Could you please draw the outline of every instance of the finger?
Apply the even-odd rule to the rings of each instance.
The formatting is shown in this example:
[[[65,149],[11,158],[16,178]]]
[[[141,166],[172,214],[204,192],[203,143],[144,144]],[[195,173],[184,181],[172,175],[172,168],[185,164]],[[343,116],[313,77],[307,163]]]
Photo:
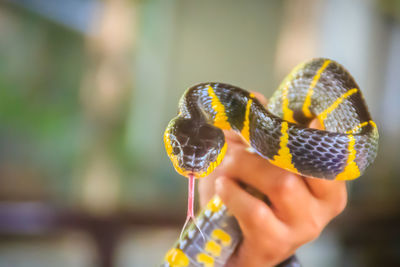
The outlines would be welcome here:
[[[266,106],[267,104],[267,98],[264,98],[266,97],[262,94],[258,92],[252,91],[252,93],[263,106]]]
[[[200,201],[200,206],[202,207],[206,205],[211,198],[215,193],[215,182],[216,178],[222,175],[223,171],[220,165],[209,175],[203,179],[199,179],[198,186]],[[228,143],[226,156],[230,154],[233,148],[238,147],[245,147],[249,146],[245,143],[244,139],[233,131],[229,130],[224,131],[227,144]]]
[[[264,159],[255,154],[249,153],[241,147],[236,146],[231,148],[231,153],[229,153],[223,163],[224,174],[229,177],[234,177],[239,180],[256,188],[262,193],[268,196],[274,209],[278,212],[279,218],[285,220],[294,220],[298,211],[298,204],[302,203],[306,206],[312,197],[306,185],[300,176],[289,172],[273,165]]]
[[[216,179],[216,192],[220,197],[229,210],[237,219],[245,236],[253,236],[255,231],[261,229],[267,233],[265,234],[274,234],[274,231],[283,228],[283,224],[279,220],[269,206],[259,199],[251,195],[242,188],[234,181],[226,177],[223,176]]]
[[[310,122],[309,127],[311,128],[318,129],[320,130],[324,128],[322,126],[318,119],[314,119]]]
[[[317,198],[320,199],[328,199],[332,197],[334,195],[338,193],[342,193],[346,192],[346,186],[345,181],[333,180],[327,180],[308,177],[305,177],[305,181],[309,187],[310,192]]]
[[[232,130],[226,130],[224,131],[225,137],[225,139],[228,144],[228,148],[230,144],[239,144],[245,146],[249,146],[247,142],[246,142],[242,136]]]
[[[347,202],[347,191],[345,181],[333,181],[318,179],[309,178],[305,180],[311,192],[316,198],[320,199],[324,199],[329,201],[333,201],[337,202],[335,207],[341,212],[344,208]],[[323,128],[318,119],[314,119],[310,124],[310,128],[321,129]]]
[[[324,202],[322,204],[326,206],[326,211],[329,211],[329,215],[336,215],[343,211],[347,203],[347,198],[348,198],[346,185],[345,181],[327,180],[318,179],[312,178],[305,178],[305,181],[308,185],[310,191],[313,196],[317,199]]]
[[[252,266],[256,267],[261,266],[276,266],[285,259],[294,253],[295,249],[291,249],[286,245],[284,244],[280,246],[273,241],[277,240],[270,240],[272,245],[262,246],[262,247],[258,244],[247,239],[244,239],[242,243],[239,247],[237,251],[227,262],[226,266]]]
[[[215,182],[216,178],[222,175],[224,170],[220,165],[209,175],[204,179],[200,179],[198,183],[198,188],[200,200],[200,206],[202,207],[208,203],[208,202],[215,193]],[[228,146],[226,155],[229,155],[234,149],[239,147],[244,148],[248,147],[243,138],[242,139],[239,135],[232,131],[224,131],[226,136],[226,141],[228,142]]]
[[[280,258],[284,258],[289,255],[288,251],[291,249],[290,234],[289,228],[275,216],[274,212],[265,203],[249,194],[244,190],[232,179],[225,177],[219,177],[216,182],[217,193],[230,211],[237,219],[244,236],[243,242],[239,248],[236,259],[238,260],[234,266],[261,266],[272,265],[278,262]],[[254,257],[255,254],[259,257]]]
[[[215,187],[214,189],[215,181],[217,176],[214,174],[218,171],[216,169],[212,174],[207,177],[204,178],[199,180],[198,184],[199,198],[200,206],[203,207],[206,205],[215,193]]]

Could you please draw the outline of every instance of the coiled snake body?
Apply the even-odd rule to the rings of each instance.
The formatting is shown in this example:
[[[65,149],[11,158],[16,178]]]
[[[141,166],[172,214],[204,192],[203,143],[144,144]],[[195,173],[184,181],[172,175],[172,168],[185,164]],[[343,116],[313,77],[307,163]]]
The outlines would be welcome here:
[[[257,153],[279,167],[304,176],[327,179],[351,180],[360,176],[376,157],[378,142],[378,130],[371,118],[359,87],[349,73],[339,64],[329,59],[319,58],[299,65],[287,76],[270,100],[266,110],[252,94],[236,86],[220,83],[202,83],[189,88],[180,99],[178,116],[171,120],[164,134],[164,140],[167,152],[177,172],[191,179],[208,176],[222,160],[226,150],[225,138],[222,130],[231,129],[239,133]],[[172,248],[167,252],[162,266],[223,266],[241,240],[241,231],[234,217],[229,214],[219,198],[215,196],[197,218],[197,224],[204,234],[204,239],[193,223]],[[307,128],[306,126],[314,117],[319,120],[324,130]]]

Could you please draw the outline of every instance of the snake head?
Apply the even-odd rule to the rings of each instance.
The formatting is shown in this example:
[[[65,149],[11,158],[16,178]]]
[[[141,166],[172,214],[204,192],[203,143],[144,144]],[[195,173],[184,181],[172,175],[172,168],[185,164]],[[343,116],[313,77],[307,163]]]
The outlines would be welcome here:
[[[222,160],[226,151],[226,146],[224,134],[222,130],[212,125],[205,122],[200,122],[181,117],[179,116],[171,120],[164,134],[164,141],[167,153],[171,160],[177,172],[184,176],[194,175],[197,179],[206,176],[211,173]]]

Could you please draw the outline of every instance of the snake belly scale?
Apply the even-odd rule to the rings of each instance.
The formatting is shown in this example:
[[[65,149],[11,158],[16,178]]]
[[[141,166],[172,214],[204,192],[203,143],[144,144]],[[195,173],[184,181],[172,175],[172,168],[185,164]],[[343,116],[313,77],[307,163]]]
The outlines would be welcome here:
[[[171,120],[164,134],[164,140],[167,152],[177,172],[186,177],[190,175],[199,178],[209,175],[221,162],[226,151],[226,145],[223,130],[233,130],[239,133],[258,154],[273,164],[292,172],[309,177],[335,180],[351,180],[359,177],[374,160],[377,153],[379,136],[376,124],[372,120],[359,87],[347,70],[331,59],[317,58],[297,66],[284,80],[271,98],[266,108],[250,93],[238,87],[222,83],[203,83],[193,86],[186,91],[180,100],[178,116]],[[190,225],[184,235],[166,254],[162,266],[223,266],[234,251],[242,237],[240,229],[234,217],[229,213],[219,197],[215,196],[197,217],[198,225],[205,236],[205,241],[194,226]],[[306,126],[315,118],[319,120],[324,130],[311,129]]]

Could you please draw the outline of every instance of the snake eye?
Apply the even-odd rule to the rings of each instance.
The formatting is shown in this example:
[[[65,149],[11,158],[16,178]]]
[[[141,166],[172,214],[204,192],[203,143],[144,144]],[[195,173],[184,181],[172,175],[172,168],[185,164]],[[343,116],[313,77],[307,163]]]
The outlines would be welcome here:
[[[212,150],[210,154],[212,156],[210,157],[216,158],[218,154],[217,150]]]
[[[178,146],[174,146],[173,149],[173,154],[175,154],[175,155],[179,154],[181,150],[180,149]]]
[[[172,152],[175,155],[179,154],[181,151],[179,143],[175,140],[171,140]]]

